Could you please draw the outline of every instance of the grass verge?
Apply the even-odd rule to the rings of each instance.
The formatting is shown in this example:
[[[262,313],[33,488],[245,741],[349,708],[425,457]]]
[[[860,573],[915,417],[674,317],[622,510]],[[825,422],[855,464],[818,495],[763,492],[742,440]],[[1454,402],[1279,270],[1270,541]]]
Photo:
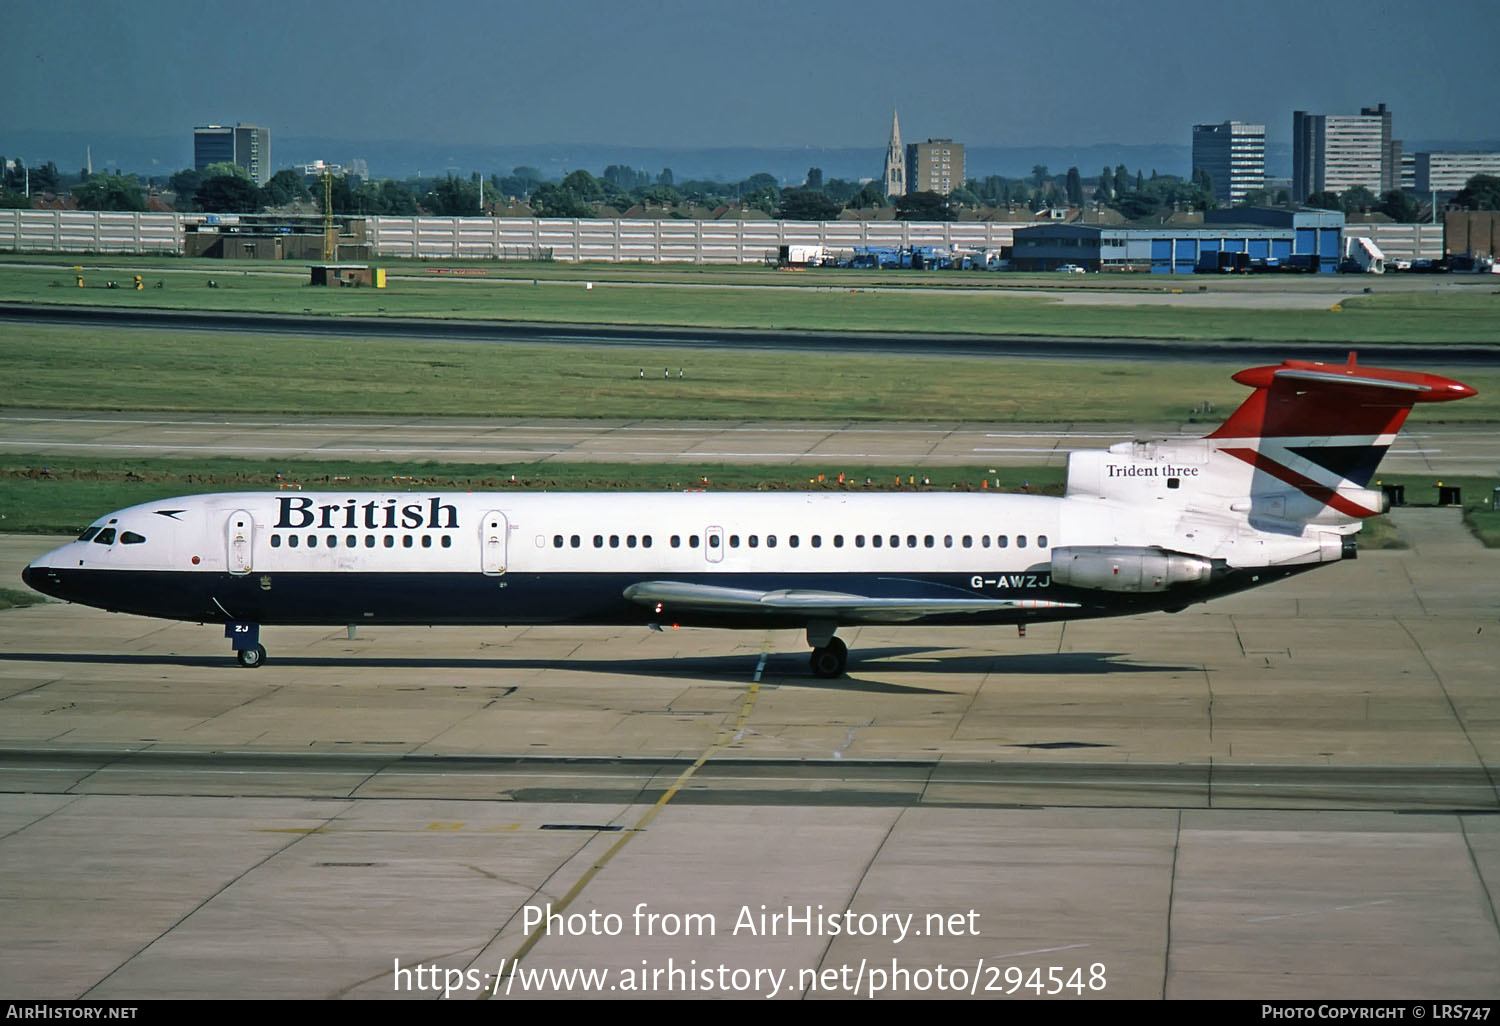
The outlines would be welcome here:
[[[572,417],[668,420],[970,421],[1044,423],[1102,421],[1143,424],[1191,420],[1191,410],[1207,402],[1224,415],[1249,393],[1229,378],[1243,363],[1077,361],[651,348],[524,345],[188,332],[12,325],[0,340],[0,360],[7,386],[0,400],[11,407],[267,413]],[[1477,397],[1443,407],[1437,420],[1500,421],[1499,369],[1454,372],[1481,392]]]
[[[1490,507],[1488,503],[1465,503],[1463,518],[1466,525],[1475,536],[1486,546],[1492,548],[1500,548],[1500,512]]]
[[[0,610],[25,607],[44,603],[50,601],[38,592],[18,590],[4,587],[0,587]]]
[[[1399,550],[1409,547],[1389,516],[1381,515],[1364,520],[1357,538],[1357,542],[1359,550]]]
[[[1372,486],[1389,485],[1404,486],[1406,503],[1416,505],[1434,503],[1438,498],[1438,484],[1460,488],[1463,499],[1462,521],[1474,536],[1488,548],[1500,548],[1500,512],[1492,508],[1492,495],[1500,480],[1486,477],[1443,475],[1396,475],[1382,474]],[[1361,548],[1405,547],[1404,541],[1397,546],[1383,546],[1367,543],[1364,531],[1360,537]],[[1389,519],[1382,517],[1367,521],[1367,526],[1376,521]]]
[[[688,283],[657,278],[637,281],[542,277],[521,280],[480,277],[397,278],[386,289],[313,287],[283,265],[203,267],[185,260],[169,270],[141,270],[148,287],[135,292],[129,271],[84,270],[84,288],[77,287],[72,268],[0,264],[0,301],[117,307],[333,315],[380,315],[556,323],[731,328],[797,331],[844,331],[1205,340],[1309,341],[1357,345],[1363,342],[1500,342],[1500,290],[1483,288],[1362,295],[1325,308],[1303,309],[1201,307],[1195,304],[1094,306],[1060,303],[1050,296],[1025,295],[975,282],[958,292],[946,288],[948,277],[882,278],[876,283],[857,278],[781,276],[778,286],[795,277],[797,287],[771,287],[739,277],[726,278],[721,287],[685,287]],[[1329,292],[1351,292],[1356,286],[1330,279]],[[1178,289],[1198,286],[1178,281]]]

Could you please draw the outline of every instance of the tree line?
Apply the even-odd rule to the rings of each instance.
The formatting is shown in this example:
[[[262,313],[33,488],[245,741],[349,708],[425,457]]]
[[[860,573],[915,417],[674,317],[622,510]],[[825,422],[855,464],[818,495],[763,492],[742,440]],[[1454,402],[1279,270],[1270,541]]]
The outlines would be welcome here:
[[[331,207],[337,215],[475,216],[502,203],[524,203],[540,217],[595,218],[641,206],[681,217],[680,208],[744,207],[783,220],[836,220],[843,211],[893,207],[897,219],[931,221],[956,220],[964,209],[1082,207],[1090,201],[1134,221],[1150,220],[1177,210],[1206,210],[1216,207],[1212,178],[1200,168],[1189,179],[1115,165],[1086,180],[1075,166],[1058,175],[1037,164],[1029,176],[971,178],[947,196],[925,191],[889,199],[878,182],[825,178],[820,168],[810,167],[802,183],[785,187],[764,171],[731,183],[706,179],[677,180],[669,167],[656,173],[615,163],[598,176],[579,168],[555,182],[530,165],[514,167],[510,174],[421,176],[376,181],[343,174],[331,180]],[[149,185],[167,189],[177,210],[251,214],[300,202],[323,210],[322,185],[291,168],[280,170],[262,188],[242,168],[232,163],[213,164],[201,171],[185,169],[147,184],[134,174],[101,173],[64,176],[51,162],[32,169],[0,157],[0,206],[30,206],[24,192],[28,184],[32,193],[69,191],[80,209],[145,211]],[[1307,199],[1307,206],[1356,214],[1378,211],[1397,221],[1416,221],[1422,213],[1416,199],[1398,189],[1378,197],[1362,186],[1341,193],[1317,193]],[[1478,175],[1451,203],[1466,209],[1500,210],[1500,177]],[[1289,196],[1256,189],[1244,198],[1242,206],[1290,206]]]

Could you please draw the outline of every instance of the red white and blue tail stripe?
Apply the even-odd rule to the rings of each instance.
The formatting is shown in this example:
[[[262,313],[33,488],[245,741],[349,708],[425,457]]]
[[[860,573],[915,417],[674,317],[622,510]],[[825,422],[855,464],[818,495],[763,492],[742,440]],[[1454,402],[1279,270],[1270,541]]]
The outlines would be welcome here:
[[[1236,381],[1254,388],[1252,395],[1208,438],[1215,449],[1252,467],[1264,485],[1252,487],[1252,493],[1290,487],[1347,517],[1359,519],[1380,513],[1364,490],[1415,403],[1451,401],[1476,395],[1474,388],[1438,375],[1358,366],[1353,352],[1345,364],[1298,361],[1248,369],[1233,376]]]

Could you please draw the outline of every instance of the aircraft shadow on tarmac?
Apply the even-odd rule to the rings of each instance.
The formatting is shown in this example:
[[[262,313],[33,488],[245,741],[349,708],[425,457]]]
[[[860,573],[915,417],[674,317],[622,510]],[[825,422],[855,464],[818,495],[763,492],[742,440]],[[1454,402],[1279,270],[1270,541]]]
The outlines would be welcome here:
[[[1076,652],[1005,655],[944,655],[951,650],[936,645],[861,649],[851,661],[851,676],[835,679],[816,678],[809,674],[805,654],[779,652],[768,657],[760,678],[766,685],[869,692],[945,694],[945,690],[871,679],[866,675],[887,673],[1037,675],[1060,676],[1194,672],[1202,667],[1129,662],[1123,653]],[[595,659],[551,658],[385,657],[355,655],[274,657],[266,663],[269,673],[278,668],[363,668],[393,670],[448,669],[499,670],[559,669],[580,673],[627,675],[721,684],[745,684],[758,658],[743,652],[731,655],[654,658]],[[240,671],[228,655],[133,654],[0,652],[3,661],[106,665],[206,667]]]

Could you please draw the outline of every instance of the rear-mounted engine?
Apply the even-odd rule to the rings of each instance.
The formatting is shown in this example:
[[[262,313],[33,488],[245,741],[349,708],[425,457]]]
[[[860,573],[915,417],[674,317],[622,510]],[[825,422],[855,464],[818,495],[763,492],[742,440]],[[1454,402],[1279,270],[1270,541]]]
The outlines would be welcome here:
[[[1181,587],[1192,587],[1208,584],[1213,574],[1213,563],[1208,559],[1152,547],[1060,547],[1052,551],[1051,579],[1054,584],[1102,591],[1136,593],[1158,593]]]

